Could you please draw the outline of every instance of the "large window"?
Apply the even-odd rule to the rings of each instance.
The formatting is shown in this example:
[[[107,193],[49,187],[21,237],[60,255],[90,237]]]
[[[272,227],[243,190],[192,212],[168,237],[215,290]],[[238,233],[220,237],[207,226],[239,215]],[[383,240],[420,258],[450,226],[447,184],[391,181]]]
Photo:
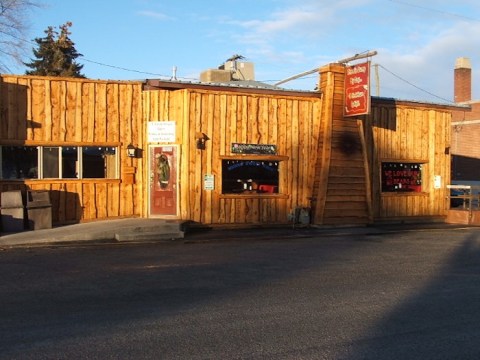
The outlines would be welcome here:
[[[381,169],[381,176],[382,192],[422,192],[422,163],[402,162],[382,162]]]
[[[116,147],[95,146],[82,147],[72,146],[1,146],[0,149],[1,154],[0,179],[52,179],[99,178],[108,178],[113,179],[118,177],[117,165],[118,161],[117,154],[118,152]]]
[[[222,194],[241,194],[264,193],[279,193],[279,161],[258,158],[260,159],[222,159]]]

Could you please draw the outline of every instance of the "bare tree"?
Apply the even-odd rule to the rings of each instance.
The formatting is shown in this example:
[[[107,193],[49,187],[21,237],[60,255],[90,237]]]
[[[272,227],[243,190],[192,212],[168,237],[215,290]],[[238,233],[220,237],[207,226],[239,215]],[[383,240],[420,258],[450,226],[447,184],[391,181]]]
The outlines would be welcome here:
[[[0,0],[0,72],[10,72],[8,64],[11,63],[15,63],[22,64],[22,58],[27,47],[28,43],[25,39],[25,34],[27,27],[28,12],[35,8],[40,7],[39,3],[32,0]]]

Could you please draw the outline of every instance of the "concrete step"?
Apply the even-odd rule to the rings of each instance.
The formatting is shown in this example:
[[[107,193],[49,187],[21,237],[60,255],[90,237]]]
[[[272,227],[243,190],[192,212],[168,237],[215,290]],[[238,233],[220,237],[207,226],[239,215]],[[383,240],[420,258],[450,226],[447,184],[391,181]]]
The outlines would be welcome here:
[[[155,232],[160,234],[163,233],[173,233],[180,232],[184,231],[179,227],[181,226],[174,224],[167,224],[165,225],[144,226],[140,227],[127,227],[115,229],[115,233],[121,233],[125,232],[132,233],[155,233]]]
[[[184,238],[184,232],[179,230],[175,231],[166,231],[163,229],[160,231],[147,231],[143,228],[142,231],[124,231],[115,233],[115,240],[120,242],[124,242],[133,241],[131,242],[140,241],[169,241]]]

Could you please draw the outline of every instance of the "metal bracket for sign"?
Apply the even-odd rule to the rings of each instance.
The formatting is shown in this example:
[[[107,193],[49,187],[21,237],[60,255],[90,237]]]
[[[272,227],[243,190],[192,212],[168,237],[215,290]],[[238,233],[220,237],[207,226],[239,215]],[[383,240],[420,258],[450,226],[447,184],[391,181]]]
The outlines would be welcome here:
[[[348,62],[365,58],[371,57],[377,55],[377,51],[370,51],[361,54],[357,54],[351,57],[350,57],[337,61],[337,63],[342,64],[348,63]],[[274,86],[277,86],[290,81],[309,75],[318,72],[320,69],[320,67],[317,67],[313,69],[290,77],[280,81],[274,84]]]

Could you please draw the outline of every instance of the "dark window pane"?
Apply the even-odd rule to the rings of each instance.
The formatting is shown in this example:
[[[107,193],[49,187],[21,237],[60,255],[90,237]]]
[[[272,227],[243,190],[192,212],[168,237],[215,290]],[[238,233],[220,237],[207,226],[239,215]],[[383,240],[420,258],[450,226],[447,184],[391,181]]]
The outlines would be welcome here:
[[[82,147],[82,161],[83,167],[82,178],[116,178],[116,148],[112,147]]]
[[[36,146],[2,146],[2,179],[13,179],[38,178],[38,151]]]
[[[78,178],[78,173],[77,169],[78,165],[78,154],[77,147],[62,147],[62,178]]]
[[[279,178],[278,161],[260,160],[222,160],[222,193],[244,193],[255,192],[262,193],[269,192],[278,193]]]
[[[59,147],[44,147],[43,150],[43,165],[42,163],[43,171],[43,178],[59,178]]]

